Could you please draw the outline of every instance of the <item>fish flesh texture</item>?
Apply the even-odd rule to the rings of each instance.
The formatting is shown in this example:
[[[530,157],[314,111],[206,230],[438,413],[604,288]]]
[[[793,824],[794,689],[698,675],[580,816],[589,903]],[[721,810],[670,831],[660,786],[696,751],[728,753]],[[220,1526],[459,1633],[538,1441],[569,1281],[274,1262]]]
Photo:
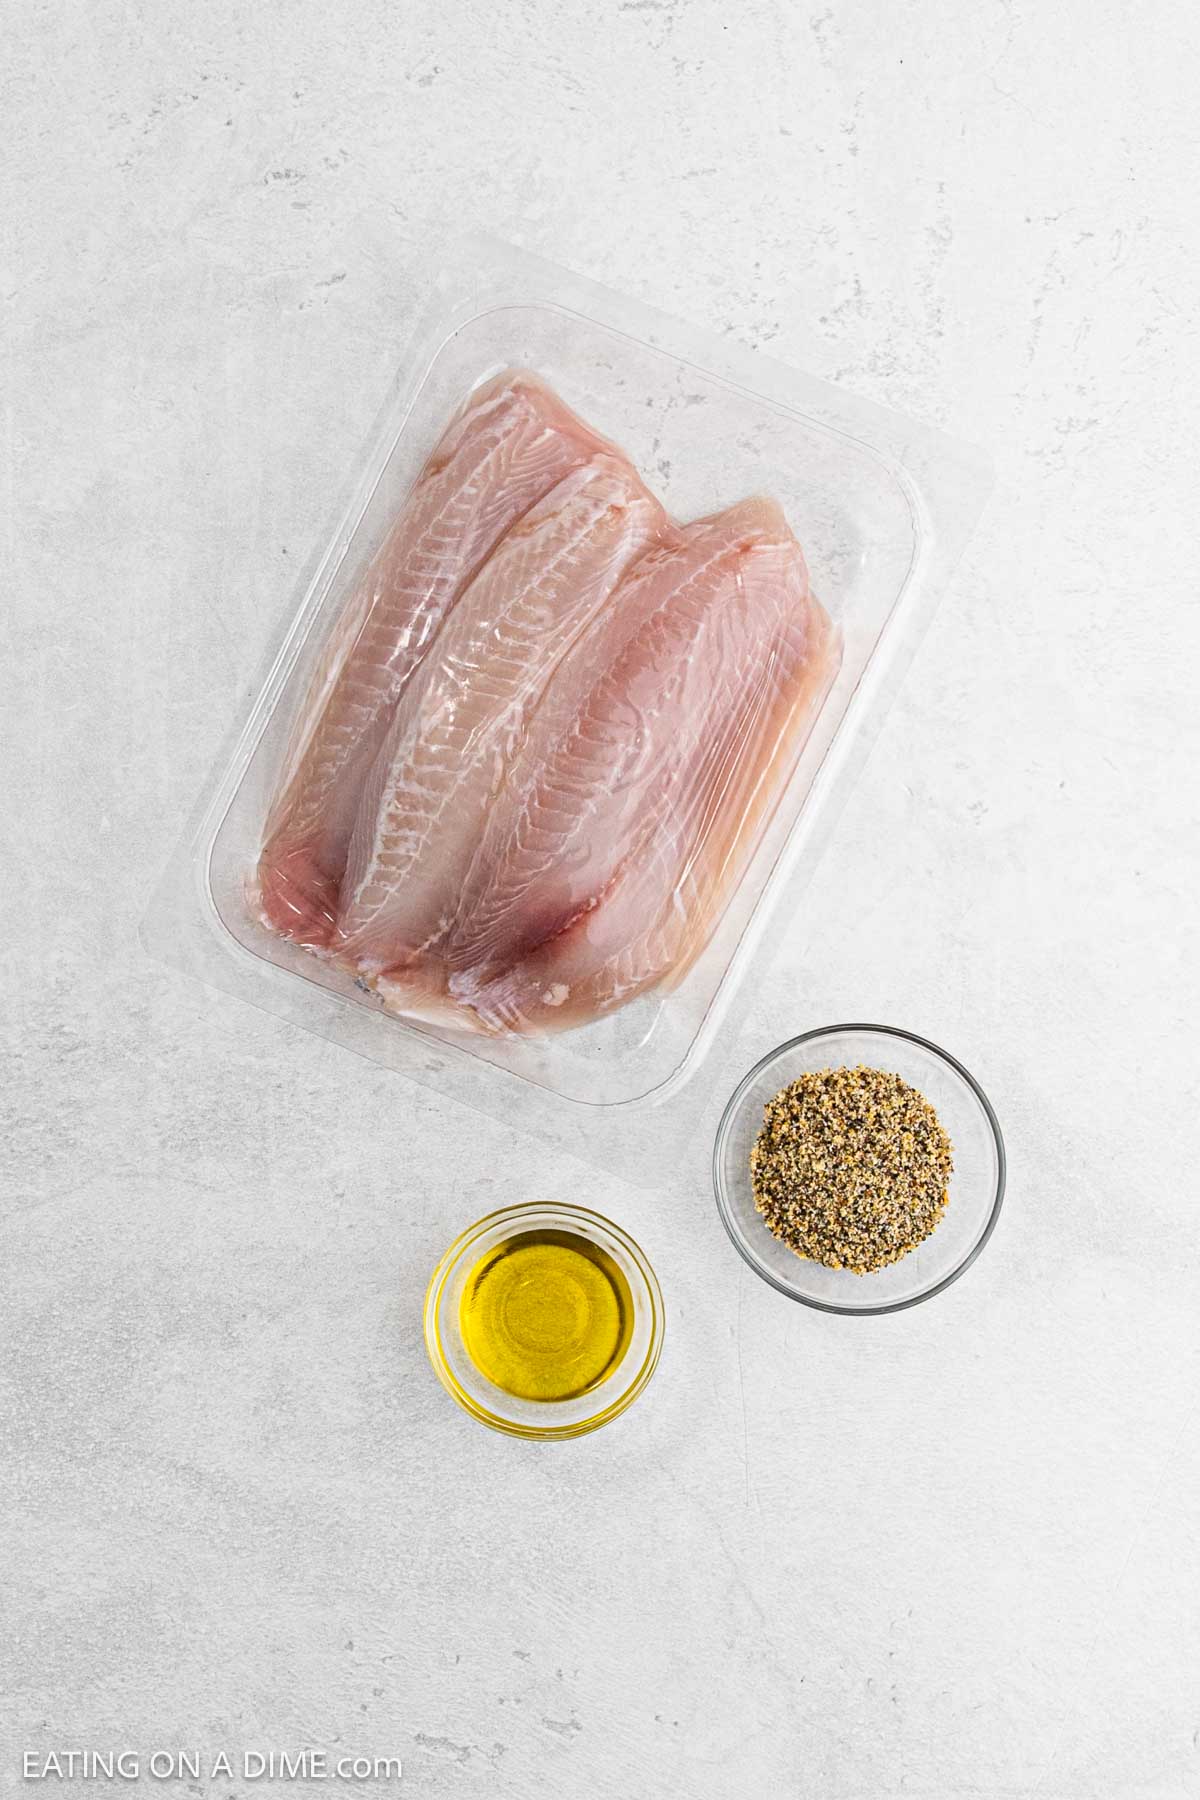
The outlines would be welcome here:
[[[628,565],[673,529],[660,505],[624,458],[603,451],[565,477],[513,526],[464,592],[401,697],[384,742],[363,787],[344,877],[334,951],[369,976],[431,962],[457,914],[460,892],[479,841],[481,825],[496,805],[537,707],[558,666],[602,610]]]
[[[709,938],[759,839],[839,664],[839,640],[811,592],[801,551],[776,503],[756,498],[685,529],[681,544],[650,551],[635,565],[599,618],[562,661],[487,821],[466,879],[446,954],[449,996],[488,1032],[556,1029],[601,1016],[655,985],[679,981]],[[385,991],[403,1004],[403,977],[395,977]]]
[[[327,947],[335,926],[339,894],[363,785],[390,727],[399,698],[466,584],[512,525],[570,471],[611,446],[577,418],[539,378],[525,370],[508,370],[476,391],[436,446],[339,622],[308,687],[268,823],[257,873],[259,911],[270,928],[307,947]]]
[[[802,552],[777,502],[757,496],[684,526],[674,524],[623,453],[574,415],[535,374],[510,369],[475,392],[444,434],[334,629],[304,700],[266,827],[255,879],[257,910],[266,926],[340,967],[399,1015],[487,1035],[538,1033],[588,1024],[647,992],[677,985],[705,949],[754,857],[840,665],[840,636],[811,590]]]

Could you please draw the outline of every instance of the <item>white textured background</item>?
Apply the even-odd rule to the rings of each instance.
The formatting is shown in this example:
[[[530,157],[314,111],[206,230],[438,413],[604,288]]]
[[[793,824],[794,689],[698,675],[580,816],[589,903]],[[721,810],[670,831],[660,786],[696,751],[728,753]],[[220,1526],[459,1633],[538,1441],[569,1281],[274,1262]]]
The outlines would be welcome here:
[[[430,1800],[961,1800],[1177,1800],[1200,1794],[1195,892],[1197,881],[1197,23],[1191,4],[692,0],[16,3],[4,29],[0,294],[5,312],[3,686],[0,1495],[3,1503],[0,1792],[18,1792],[21,1748],[317,1745],[404,1755],[404,1792]],[[934,1304],[875,1322],[811,1315],[758,1284],[722,1239],[700,1146],[668,1193],[636,1192],[141,959],[134,928],[369,425],[412,316],[411,282],[430,223],[478,225],[990,447],[1000,487],[816,877],[751,1032],[720,1047],[729,1080],[780,1036],[839,1017],[882,1017],[949,1044],[993,1093],[1012,1154],[1008,1208],[980,1264]],[[575,1445],[541,1448],[496,1439],[456,1412],[424,1365],[418,1302],[429,1267],[455,1229],[490,1205],[545,1192],[592,1201],[634,1230],[658,1264],[671,1307],[667,1355],[647,1399],[615,1427]],[[201,1781],[193,1792],[240,1799],[253,1785]]]

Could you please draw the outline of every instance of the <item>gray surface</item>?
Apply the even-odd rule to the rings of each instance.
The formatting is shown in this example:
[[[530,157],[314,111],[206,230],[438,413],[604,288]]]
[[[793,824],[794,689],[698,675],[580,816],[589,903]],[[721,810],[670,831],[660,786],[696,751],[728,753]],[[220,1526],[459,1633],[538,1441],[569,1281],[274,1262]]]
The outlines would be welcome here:
[[[4,378],[8,533],[0,737],[5,778],[0,1389],[4,1538],[0,1791],[17,1791],[24,1747],[346,1748],[405,1757],[404,1793],[443,1797],[769,1796],[1179,1800],[1200,1790],[1194,1117],[1195,667],[1196,24],[1190,5],[1013,7],[620,4],[189,6],[12,9],[4,106],[11,159],[0,283],[15,361]],[[140,959],[134,927],[370,421],[407,321],[428,222],[483,226],[996,449],[1001,487],[805,901],[751,1031],[721,1047],[730,1080],[779,1036],[836,1017],[882,1017],[942,1040],[979,1073],[1001,1112],[1013,1161],[1007,1215],[980,1265],[935,1304],[877,1322],[819,1318],[757,1285],[718,1233],[700,1146],[668,1193],[637,1193]],[[456,1228],[492,1204],[539,1193],[591,1200],[641,1237],[667,1287],[671,1333],[656,1386],[617,1427],[573,1446],[534,1448],[490,1436],[455,1411],[424,1366],[418,1304],[429,1266]],[[242,1796],[255,1784],[203,1778],[195,1792]]]

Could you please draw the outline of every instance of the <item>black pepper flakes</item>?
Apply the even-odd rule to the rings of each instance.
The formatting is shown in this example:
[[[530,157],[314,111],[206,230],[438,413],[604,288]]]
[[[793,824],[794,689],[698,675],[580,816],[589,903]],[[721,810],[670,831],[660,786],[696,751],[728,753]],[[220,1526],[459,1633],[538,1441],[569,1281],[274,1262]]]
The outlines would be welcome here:
[[[764,1109],[764,1123],[751,1153],[750,1166],[756,1208],[773,1234],[801,1257],[858,1274],[878,1270],[902,1258],[930,1235],[944,1214],[953,1164],[952,1145],[930,1102],[897,1074],[862,1066],[808,1072],[777,1093]]]

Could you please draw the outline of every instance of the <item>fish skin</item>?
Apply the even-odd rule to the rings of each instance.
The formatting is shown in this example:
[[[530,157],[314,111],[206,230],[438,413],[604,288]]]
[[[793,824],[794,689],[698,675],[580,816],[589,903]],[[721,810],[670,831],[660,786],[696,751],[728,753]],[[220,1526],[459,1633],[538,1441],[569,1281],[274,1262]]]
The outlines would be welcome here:
[[[564,661],[535,719],[523,753],[491,817],[467,880],[450,952],[449,995],[475,1015],[466,1028],[494,1033],[563,1029],[602,1016],[655,985],[677,983],[703,948],[756,847],[840,662],[840,640],[810,591],[802,555],[776,504],[757,498],[686,529],[683,551],[647,554],[623,583],[610,608]]]
[[[437,966],[437,945],[456,917],[459,894],[479,840],[480,826],[495,801],[541,697],[560,661],[601,610],[631,562],[675,529],[624,457],[603,451],[560,481],[513,526],[460,598],[444,624],[434,648],[410,680],[364,788],[349,852],[333,951],[369,977],[424,961]]]
[[[572,469],[608,445],[530,371],[508,369],[475,392],[439,441],[332,634],[308,688],[269,817],[257,873],[258,904],[265,922],[277,932],[311,948],[327,948],[336,920],[338,896],[364,778],[374,762],[400,696],[460,593],[511,525]]]

